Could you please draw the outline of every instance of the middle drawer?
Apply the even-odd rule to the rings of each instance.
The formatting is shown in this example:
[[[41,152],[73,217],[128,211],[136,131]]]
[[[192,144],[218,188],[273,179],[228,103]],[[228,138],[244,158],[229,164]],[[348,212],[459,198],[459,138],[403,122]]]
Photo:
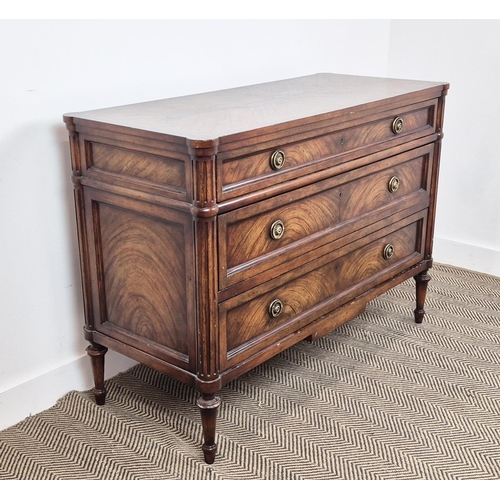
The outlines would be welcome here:
[[[418,210],[427,206],[433,144],[425,146],[363,166],[262,202],[224,214],[219,216],[219,285],[221,290],[257,274],[280,266],[280,273],[288,270],[287,263],[296,257],[328,243],[334,238],[366,226],[413,205],[418,206]]]

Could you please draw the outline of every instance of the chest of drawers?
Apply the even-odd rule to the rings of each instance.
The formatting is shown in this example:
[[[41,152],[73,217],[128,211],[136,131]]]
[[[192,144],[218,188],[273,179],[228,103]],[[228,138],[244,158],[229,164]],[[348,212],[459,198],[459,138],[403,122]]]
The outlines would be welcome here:
[[[300,340],[315,340],[361,313],[368,301],[412,276],[416,281],[415,320],[421,323],[432,250],[440,149],[447,84],[328,74],[317,75],[197,95],[64,115],[69,132],[85,315],[85,334],[94,375],[96,403],[105,404],[104,355],[108,347],[195,387],[199,391],[205,461],[212,463],[216,454],[215,429],[220,387]]]

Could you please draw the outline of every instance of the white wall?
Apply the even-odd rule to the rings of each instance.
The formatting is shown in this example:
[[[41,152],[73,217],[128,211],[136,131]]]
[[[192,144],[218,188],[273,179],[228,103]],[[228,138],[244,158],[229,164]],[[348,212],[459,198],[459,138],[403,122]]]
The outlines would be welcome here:
[[[500,20],[393,20],[390,27],[389,76],[444,81],[451,83],[446,106],[438,204],[434,258],[438,261],[500,276],[500,94],[499,90],[500,74]]]
[[[385,76],[388,64],[390,22],[382,20],[324,21],[0,21],[0,306],[0,429],[55,404],[56,399],[72,389],[87,389],[92,385],[82,332],[83,320],[67,137],[62,121],[63,113],[175,96],[321,72],[330,72]],[[125,358],[109,353],[107,357],[107,377],[131,365]]]

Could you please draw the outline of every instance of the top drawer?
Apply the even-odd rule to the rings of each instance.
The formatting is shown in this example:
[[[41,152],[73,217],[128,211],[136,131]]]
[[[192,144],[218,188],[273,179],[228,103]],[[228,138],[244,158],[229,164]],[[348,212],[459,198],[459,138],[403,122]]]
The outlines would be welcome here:
[[[325,168],[330,165],[322,162],[341,155],[349,159],[369,154],[380,148],[380,143],[387,142],[387,148],[433,133],[435,129],[436,110],[437,100],[435,99],[369,116],[351,120],[347,123],[335,124],[321,130],[323,134],[308,138],[300,136],[292,136],[282,143],[274,143],[265,150],[255,151],[255,147],[218,154],[218,197],[220,201],[243,195],[266,187],[271,182],[282,182],[300,176],[304,167],[316,163],[314,170]]]

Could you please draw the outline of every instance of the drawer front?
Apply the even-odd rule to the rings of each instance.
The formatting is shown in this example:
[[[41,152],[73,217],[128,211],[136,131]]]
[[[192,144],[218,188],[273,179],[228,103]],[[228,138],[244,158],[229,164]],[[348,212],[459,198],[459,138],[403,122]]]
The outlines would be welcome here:
[[[423,254],[422,232],[426,223],[426,210],[357,241],[336,252],[334,256],[326,256],[318,261],[247,292],[221,303],[219,316],[226,357],[220,361],[227,368],[299,329],[308,323],[385,280],[395,273],[421,261]]]
[[[219,219],[220,265],[219,273],[221,289],[271,268],[326,243],[337,235],[339,228],[345,228],[346,224],[352,225],[351,230],[356,230],[371,223],[374,219],[384,217],[384,211],[392,213],[420,200],[428,200],[427,187],[433,148],[432,144],[357,169],[257,204],[221,215]]]
[[[293,176],[292,171],[296,171],[295,176],[301,175],[300,167],[329,158],[358,151],[360,156],[371,152],[371,145],[376,149],[381,142],[388,142],[387,147],[391,147],[392,143],[410,140],[435,132],[436,99],[403,108],[389,111],[375,117],[351,122],[349,126],[344,125],[339,129],[325,130],[322,135],[304,140],[290,141],[262,151],[241,151],[239,156],[236,152],[221,154],[218,158],[218,178],[219,200],[224,200],[260,189],[274,177],[276,182],[281,182],[283,178]]]

